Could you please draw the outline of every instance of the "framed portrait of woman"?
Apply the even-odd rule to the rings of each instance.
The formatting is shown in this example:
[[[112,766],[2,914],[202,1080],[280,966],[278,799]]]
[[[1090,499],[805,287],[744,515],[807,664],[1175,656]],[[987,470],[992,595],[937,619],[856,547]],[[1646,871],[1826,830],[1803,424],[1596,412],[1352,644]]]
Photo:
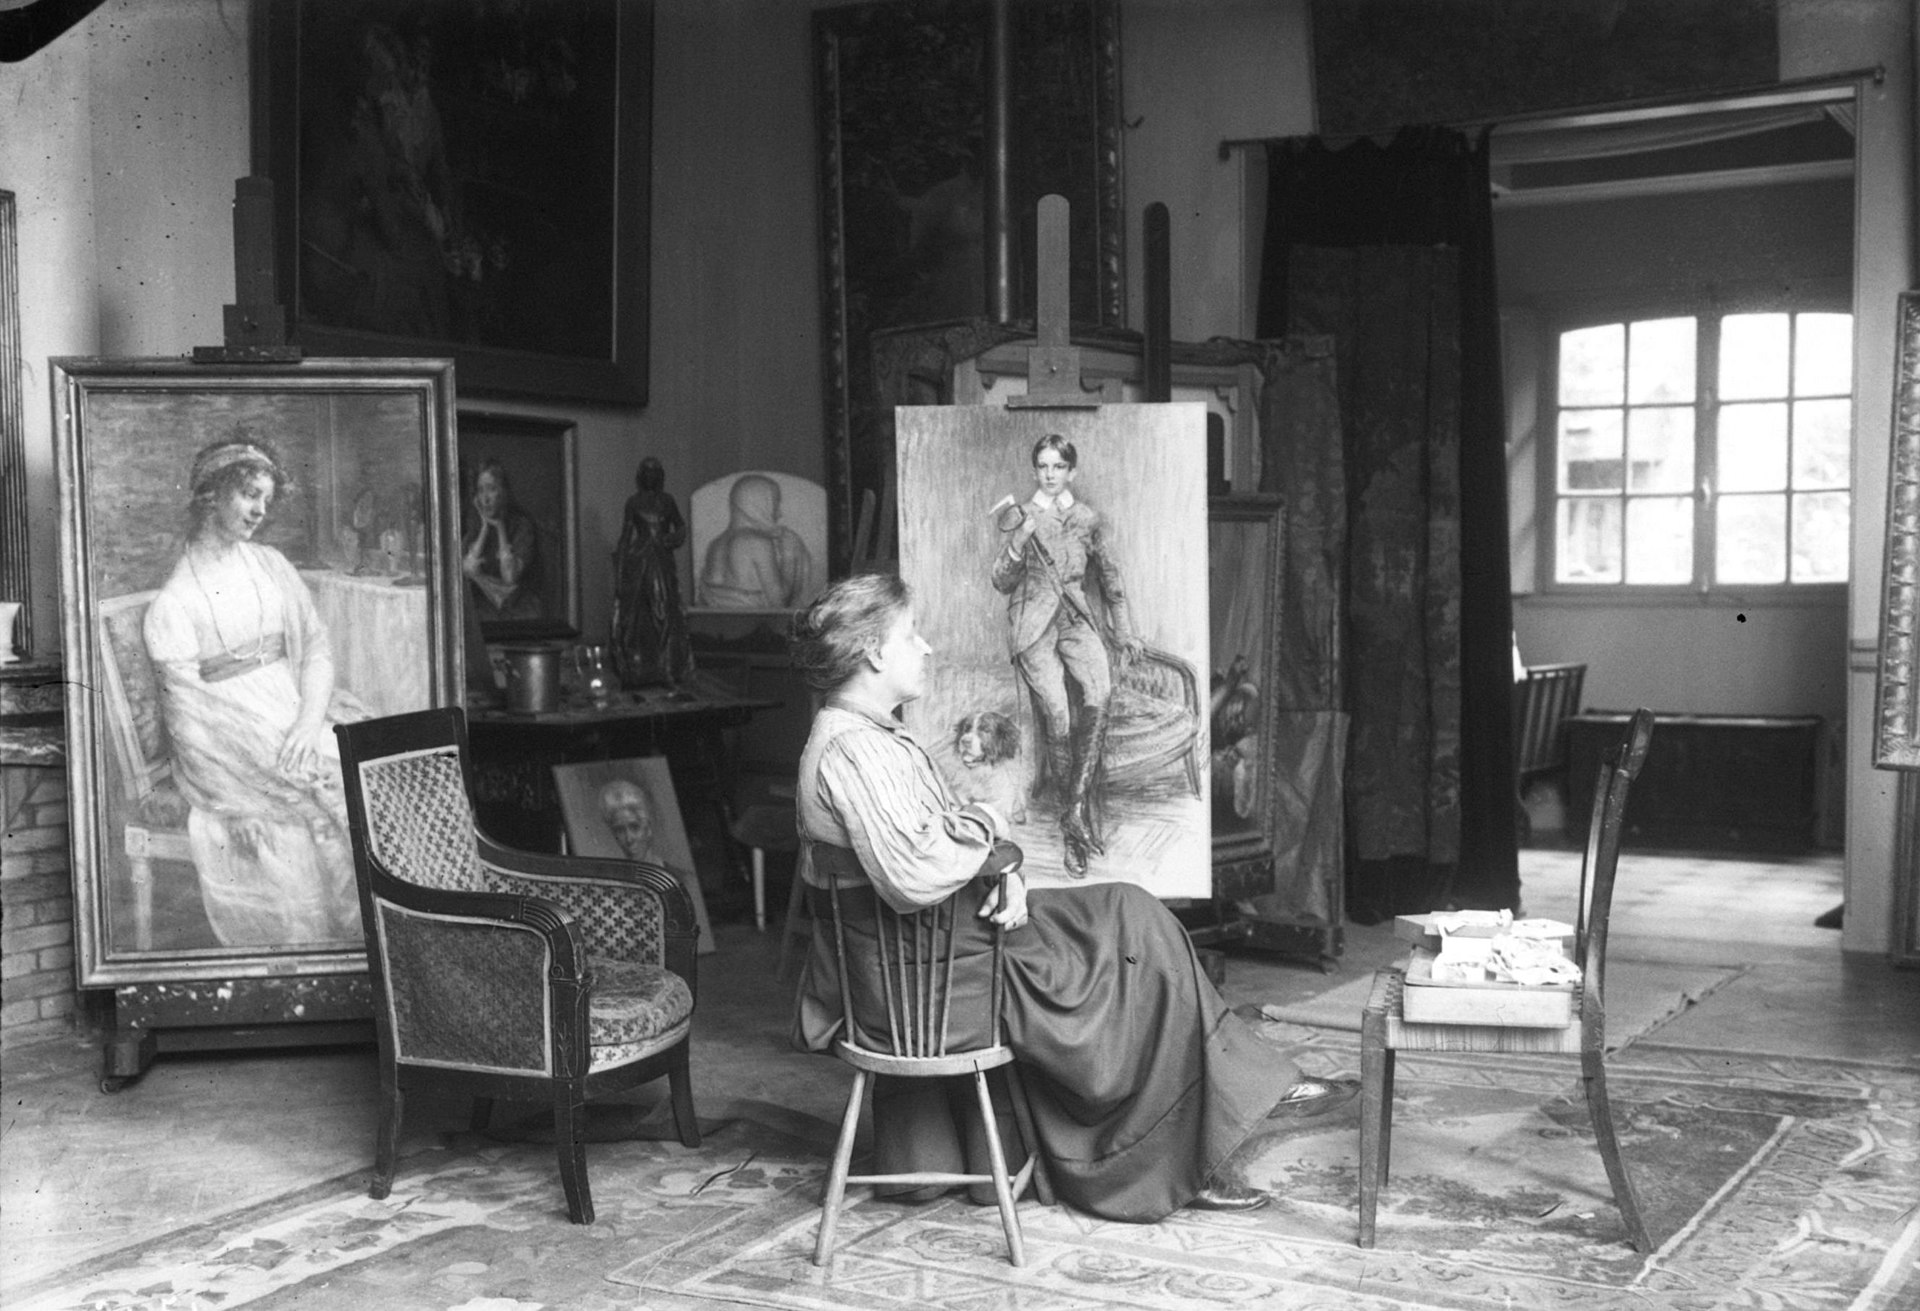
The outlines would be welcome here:
[[[472,608],[487,642],[578,636],[581,608],[578,554],[576,482],[576,427],[571,421],[462,408],[458,416],[459,512],[463,603]]]
[[[55,359],[70,802],[78,980],[87,987],[170,981],[347,974],[366,969],[334,724],[451,703],[462,684],[457,513],[453,488],[453,381],[450,361],[330,359],[283,365],[207,366],[180,360]]]

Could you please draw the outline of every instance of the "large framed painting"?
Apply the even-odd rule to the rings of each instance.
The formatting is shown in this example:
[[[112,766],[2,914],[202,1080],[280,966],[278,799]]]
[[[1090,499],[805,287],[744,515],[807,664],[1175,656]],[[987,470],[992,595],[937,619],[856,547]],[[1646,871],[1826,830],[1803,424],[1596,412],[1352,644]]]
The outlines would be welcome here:
[[[856,505],[869,492],[879,505],[895,505],[891,409],[877,402],[870,340],[880,329],[982,316],[989,308],[985,278],[989,6],[974,0],[885,0],[816,9],[813,19],[824,304],[825,422],[835,569],[850,558]],[[1009,9],[1008,200],[1014,316],[1032,320],[1037,208],[1041,196],[1059,193],[1070,202],[1070,308],[1075,322],[1121,327],[1125,324],[1118,5],[1115,0],[1027,0]]]
[[[911,406],[898,409],[902,575],[914,592],[919,629],[935,651],[928,692],[906,708],[906,718],[960,797],[995,803],[1011,821],[1030,876],[1040,886],[1083,880],[1131,881],[1164,898],[1205,898],[1211,894],[1208,558],[1204,404],[1180,402],[1059,410],[974,406]]]
[[[1899,295],[1895,399],[1889,479],[1887,541],[1877,686],[1877,724],[1873,748],[1876,767],[1920,769],[1920,292],[1908,291]]]
[[[83,986],[363,972],[365,955],[333,724],[451,703],[461,684],[458,548],[453,481],[453,367],[447,360],[338,359],[227,368],[171,360],[54,360],[69,755],[69,798],[79,983]]]
[[[1283,501],[1275,495],[1213,499],[1209,506],[1208,541],[1211,666],[1209,700],[1212,834],[1215,862],[1271,867],[1275,853],[1277,704],[1273,684],[1285,579]]]
[[[648,0],[597,0],[504,4],[480,0],[257,0],[268,63],[267,112],[256,120],[255,158],[265,157],[275,187],[278,284],[290,303],[292,336],[309,354],[451,356],[458,361],[463,394],[518,394],[640,404],[647,400],[652,3]]]
[[[578,541],[576,426],[571,421],[463,408],[459,414],[458,449],[463,603],[473,609],[486,642],[575,637],[580,631],[581,601]]]

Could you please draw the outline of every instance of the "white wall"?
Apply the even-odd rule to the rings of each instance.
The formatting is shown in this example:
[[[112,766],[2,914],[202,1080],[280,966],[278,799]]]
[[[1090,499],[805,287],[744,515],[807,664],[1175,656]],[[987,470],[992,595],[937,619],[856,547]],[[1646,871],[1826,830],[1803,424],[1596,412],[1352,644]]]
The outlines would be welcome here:
[[[1242,336],[1251,328],[1253,291],[1244,278],[1245,151],[1219,158],[1220,140],[1307,133],[1313,129],[1312,87],[1306,0],[1122,0],[1122,94],[1124,101],[1124,178],[1130,326],[1144,328],[1143,213],[1155,202],[1169,206],[1170,332],[1174,340],[1197,341],[1218,335]]]
[[[0,134],[0,188],[15,192],[21,308],[24,470],[27,481],[35,653],[43,655],[59,648],[58,523],[53,512],[55,478],[47,360],[54,356],[94,353],[99,345],[94,217],[91,59],[85,41],[68,40],[23,63],[0,65],[0,119],[11,126]]]

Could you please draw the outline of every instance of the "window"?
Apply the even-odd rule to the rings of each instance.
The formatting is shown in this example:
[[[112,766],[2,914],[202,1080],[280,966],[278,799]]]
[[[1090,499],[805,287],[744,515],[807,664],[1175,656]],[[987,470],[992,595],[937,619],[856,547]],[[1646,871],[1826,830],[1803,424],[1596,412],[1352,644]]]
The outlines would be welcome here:
[[[1848,574],[1852,319],[1850,313],[1773,311],[1650,318],[1577,327],[1560,333],[1556,401],[1554,581],[1566,585],[1741,587],[1845,582]]]

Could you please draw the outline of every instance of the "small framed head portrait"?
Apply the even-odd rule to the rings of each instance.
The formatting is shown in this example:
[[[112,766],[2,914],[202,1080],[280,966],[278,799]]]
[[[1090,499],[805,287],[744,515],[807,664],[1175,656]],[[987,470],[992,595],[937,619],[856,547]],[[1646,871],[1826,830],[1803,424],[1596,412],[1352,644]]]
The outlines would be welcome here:
[[[715,950],[711,925],[666,757],[654,756],[553,765],[569,851],[582,856],[649,861],[665,868],[681,882],[694,902],[698,930],[698,951],[703,954]]]

